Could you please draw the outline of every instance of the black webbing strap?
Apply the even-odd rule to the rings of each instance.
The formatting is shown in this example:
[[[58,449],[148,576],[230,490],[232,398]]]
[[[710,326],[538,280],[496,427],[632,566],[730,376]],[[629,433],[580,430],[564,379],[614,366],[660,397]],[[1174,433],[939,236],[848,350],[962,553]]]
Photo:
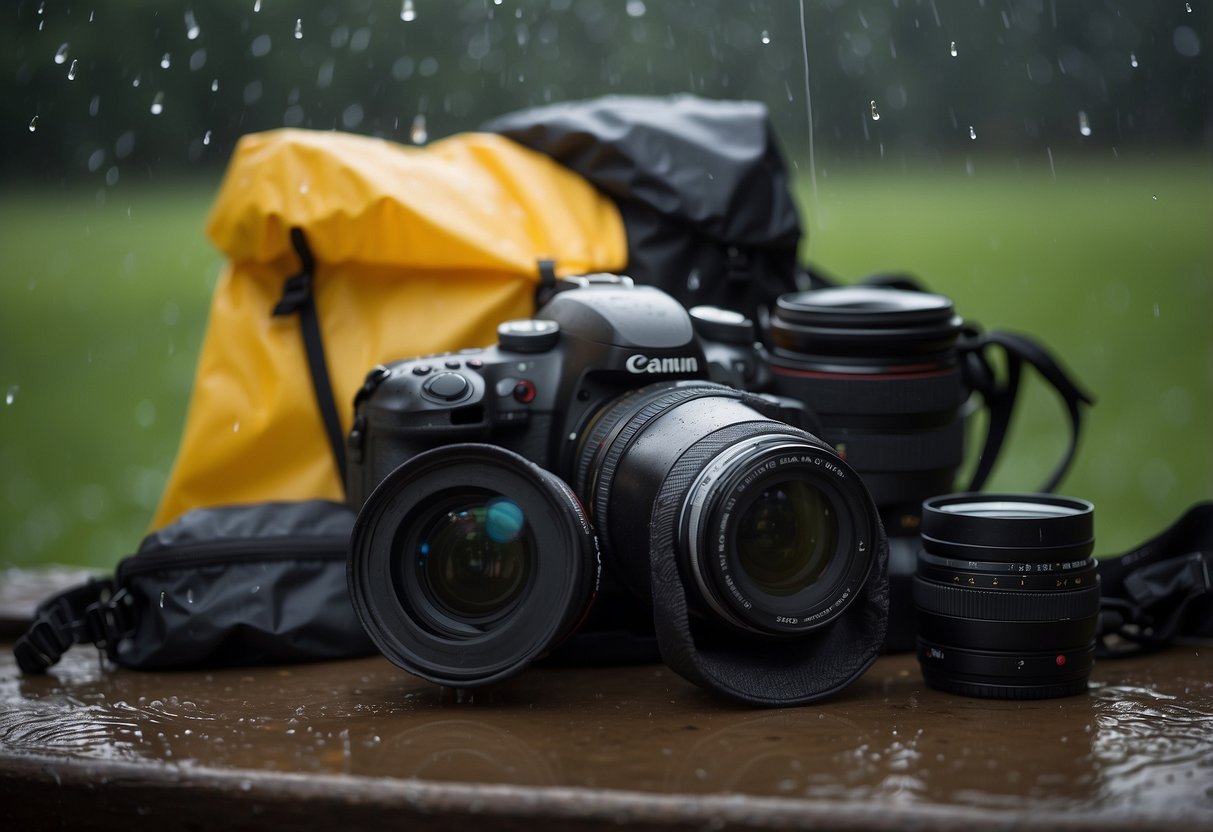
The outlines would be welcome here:
[[[964,363],[965,378],[969,386],[981,394],[989,411],[989,426],[977,467],[966,491],[979,491],[989,477],[1008,432],[1018,394],[1024,363],[1033,367],[1058,394],[1066,408],[1069,418],[1070,432],[1067,450],[1039,491],[1052,492],[1066,473],[1076,453],[1082,422],[1082,406],[1094,404],[1093,397],[1081,390],[1053,356],[1035,341],[1023,335],[999,330],[985,334],[968,333],[959,344]],[[1005,380],[1000,382],[986,352],[993,347],[1001,348],[1007,365]]]
[[[1101,606],[1099,655],[1108,656],[1152,652],[1183,636],[1213,638],[1213,502],[1203,502],[1193,506],[1171,526],[1136,549],[1117,557],[1099,559]]]
[[[28,629],[14,644],[13,653],[22,672],[32,674],[42,673],[59,661],[64,652],[74,644],[90,643],[111,650],[120,639],[134,632],[133,599],[124,591],[115,592],[112,580],[97,580],[75,587],[51,597],[38,606]]]
[[[535,310],[542,308],[558,291],[558,280],[555,269],[555,261],[551,259],[538,259],[537,268],[540,280],[535,291]]]
[[[290,230],[291,242],[301,261],[301,271],[285,281],[283,294],[273,311],[274,317],[298,313],[306,356],[316,400],[330,444],[340,481],[344,489],[346,466],[346,447],[337,405],[329,375],[322,336],[314,297],[315,263],[301,228],[295,227]]]

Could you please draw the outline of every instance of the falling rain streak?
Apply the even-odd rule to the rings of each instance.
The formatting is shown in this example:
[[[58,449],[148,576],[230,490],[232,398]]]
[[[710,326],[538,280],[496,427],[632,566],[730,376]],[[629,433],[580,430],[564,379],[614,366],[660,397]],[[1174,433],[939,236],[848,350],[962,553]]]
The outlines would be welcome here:
[[[410,140],[415,144],[424,144],[428,139],[428,134],[425,116],[422,114],[417,114],[412,121],[410,132]]]
[[[1088,116],[1085,111],[1079,111],[1078,116],[1080,134],[1085,137],[1090,136],[1092,132],[1089,122]]]
[[[38,116],[35,115],[31,120],[28,127],[30,133],[36,132],[38,121]]]
[[[414,2],[414,0],[403,0],[403,4],[401,10],[400,19],[405,22],[410,22],[416,19],[416,12]]]
[[[872,121],[880,121],[881,116],[877,108],[876,101],[871,99],[870,106],[870,113]]]
[[[196,40],[200,34],[200,28],[197,23],[193,11],[187,11],[184,18],[187,29],[187,40]]]
[[[164,92],[158,92],[155,97],[151,105],[150,110],[151,114],[156,115],[160,115],[163,111]]]
[[[950,45],[950,53],[951,57],[957,57],[958,53],[956,42],[952,41]]]
[[[969,132],[969,138],[972,140],[976,140],[977,136],[974,125],[970,125]]]
[[[69,68],[67,75],[68,80],[74,80],[76,76],[76,73],[78,61],[75,59],[73,59]]]
[[[54,62],[59,65],[65,64],[68,55],[69,47],[69,43],[65,42],[58,49],[54,57]]]
[[[160,61],[160,67],[163,69],[169,69],[171,65],[171,58],[170,53],[164,53]]]
[[[760,37],[761,43],[765,44],[770,44],[771,40],[769,32],[767,30],[763,30]]]
[[[302,39],[303,36],[302,31],[302,23],[301,19],[297,19],[295,24],[294,31],[294,35],[295,39]]]

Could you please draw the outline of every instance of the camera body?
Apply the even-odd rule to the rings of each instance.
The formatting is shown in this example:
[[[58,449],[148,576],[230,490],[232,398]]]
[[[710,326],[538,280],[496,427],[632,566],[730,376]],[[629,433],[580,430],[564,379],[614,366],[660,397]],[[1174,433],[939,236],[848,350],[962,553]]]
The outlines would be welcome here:
[[[372,369],[355,400],[355,423],[349,437],[347,491],[351,505],[358,507],[393,469],[423,451],[454,442],[486,442],[508,449],[575,484],[576,450],[595,412],[623,393],[660,381],[712,379],[737,388],[763,375],[765,364],[755,346],[750,322],[719,310],[699,310],[694,317],[665,292],[613,276],[597,275],[582,280],[580,287],[559,292],[542,308],[539,319],[507,321],[498,326],[499,343],[489,347],[412,358]],[[803,406],[791,400],[765,396],[750,401],[773,418],[804,427],[811,420]],[[696,329],[722,336],[719,340],[701,338]]]

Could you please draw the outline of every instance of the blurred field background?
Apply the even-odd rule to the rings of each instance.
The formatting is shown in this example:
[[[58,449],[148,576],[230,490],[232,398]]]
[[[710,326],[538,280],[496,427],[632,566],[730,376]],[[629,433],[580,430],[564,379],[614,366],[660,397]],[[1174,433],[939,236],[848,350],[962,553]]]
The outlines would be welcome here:
[[[797,179],[809,260],[848,283],[876,271],[909,271],[984,326],[1028,333],[1050,347],[1099,402],[1090,412],[1077,463],[1061,490],[1095,501],[1099,553],[1121,552],[1162,529],[1193,501],[1213,498],[1213,42],[1209,0],[1172,3],[920,0],[705,0],[663,3],[640,0],[361,0],[341,5],[140,0],[108,5],[25,0],[0,8],[0,567],[64,562],[109,569],[141,540],[172,464],[219,259],[204,237],[203,224],[224,165],[239,135],[282,126],[344,130],[408,143],[433,140],[513,109],[612,93],[696,95],[763,100]],[[1066,441],[1064,411],[1032,378],[992,487],[1031,490],[1051,468]]]
[[[1032,163],[985,157],[918,170],[827,168],[814,198],[807,178],[799,191],[809,233],[804,256],[847,281],[878,271],[906,270],[954,299],[959,313],[986,326],[1032,334],[1052,349],[1099,402],[1091,409],[1076,466],[1061,490],[1096,502],[1099,553],[1119,552],[1155,533],[1196,500],[1213,497],[1213,386],[1213,160],[1202,157],[1074,162],[1064,156]],[[0,284],[0,471],[0,565],[66,563],[108,568],[139,543],[174,457],[212,288],[221,263],[202,231],[216,182],[184,181],[106,191],[103,199],[81,190],[7,192],[0,200],[0,242],[6,277]],[[1065,417],[1059,405],[1033,377],[992,488],[1031,491],[1051,468],[1065,443]]]

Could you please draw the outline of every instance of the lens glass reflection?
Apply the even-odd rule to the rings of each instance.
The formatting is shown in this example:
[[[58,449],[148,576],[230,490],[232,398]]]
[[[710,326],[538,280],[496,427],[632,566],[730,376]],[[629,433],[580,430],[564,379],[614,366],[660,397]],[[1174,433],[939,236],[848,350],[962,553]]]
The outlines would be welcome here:
[[[806,588],[821,576],[836,550],[838,538],[838,518],[830,502],[820,490],[803,480],[786,480],[770,485],[746,508],[736,527],[735,548],[738,565],[757,590],[772,596],[790,596]]]
[[[506,609],[522,595],[531,571],[533,554],[530,536],[523,510],[512,500],[498,495],[485,500],[454,505],[432,521],[419,538],[416,563],[433,600],[457,617],[474,618],[492,615]]]

